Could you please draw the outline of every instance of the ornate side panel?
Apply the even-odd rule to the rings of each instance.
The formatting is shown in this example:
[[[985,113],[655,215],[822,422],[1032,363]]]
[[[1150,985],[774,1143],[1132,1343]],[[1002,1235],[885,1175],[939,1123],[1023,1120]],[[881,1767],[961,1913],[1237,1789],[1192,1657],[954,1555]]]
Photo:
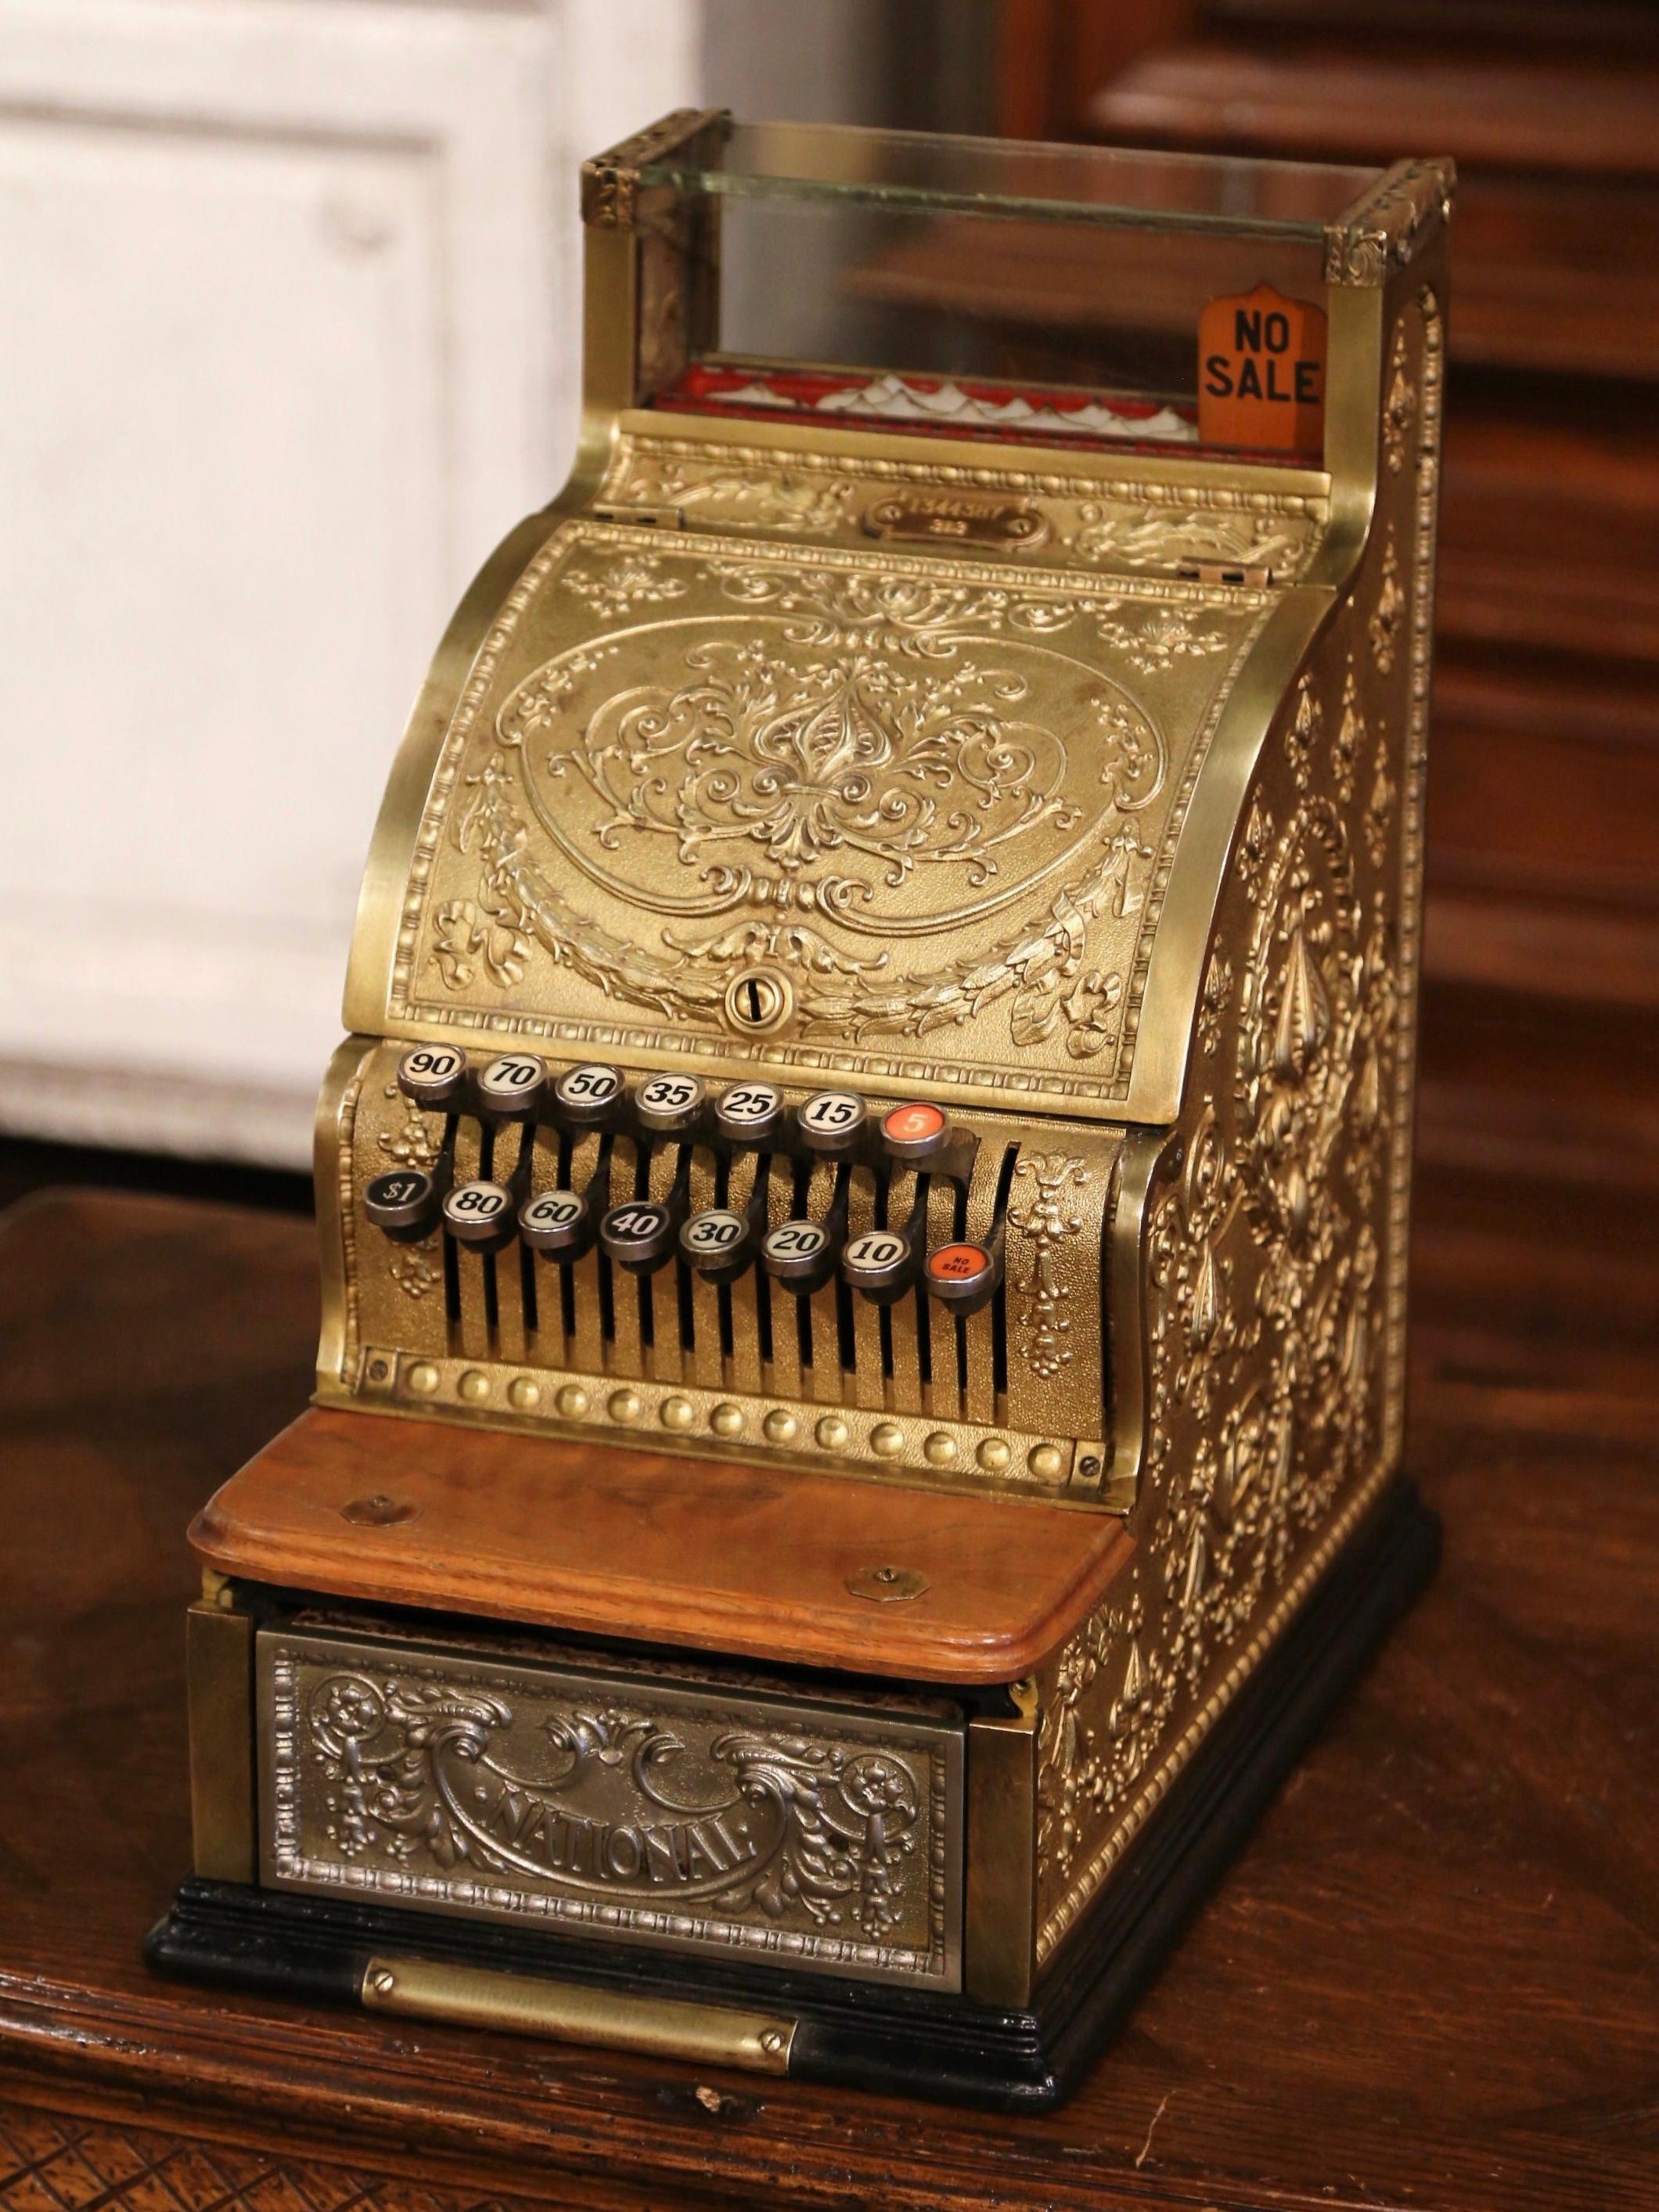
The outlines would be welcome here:
[[[1041,1685],[1039,1963],[1052,1954],[1267,1641],[1274,1636],[1398,1460],[1402,1412],[1405,1285],[1434,527],[1443,355],[1439,304],[1423,289],[1404,301],[1385,355],[1382,447],[1375,521],[1354,587],[1320,638],[1264,749],[1218,913],[1178,1135],[1149,1203],[1145,1246],[1149,1339],[1148,1445],[1132,1528],[1138,1553],[1113,1601],[1070,1644]]]

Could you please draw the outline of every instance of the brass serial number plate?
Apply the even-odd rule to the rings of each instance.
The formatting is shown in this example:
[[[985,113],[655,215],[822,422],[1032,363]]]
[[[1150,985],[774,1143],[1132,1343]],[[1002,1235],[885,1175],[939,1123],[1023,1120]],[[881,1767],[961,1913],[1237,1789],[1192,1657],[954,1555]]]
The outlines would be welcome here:
[[[258,1637],[262,1881],[270,1886],[362,1899],[870,1978],[961,1986],[962,1730],[948,1720],[707,1690],[647,1674],[511,1663],[465,1651],[265,1629]]]

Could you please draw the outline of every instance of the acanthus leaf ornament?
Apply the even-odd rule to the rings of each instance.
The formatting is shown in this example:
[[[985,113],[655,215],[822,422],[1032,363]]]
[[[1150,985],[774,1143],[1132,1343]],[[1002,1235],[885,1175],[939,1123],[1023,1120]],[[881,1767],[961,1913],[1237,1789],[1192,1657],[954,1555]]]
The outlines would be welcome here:
[[[1067,1154],[1024,1152],[1016,1164],[1008,1207],[1008,1220],[1033,1243],[1029,1273],[1015,1286],[1020,1303],[1016,1319],[1017,1339],[1026,1364],[1037,1376],[1050,1379],[1072,1360],[1071,1322],[1064,1310],[1070,1294],[1055,1264],[1055,1249],[1080,1229],[1080,1219],[1068,1204],[1068,1194],[1087,1183],[1088,1170],[1080,1158]]]
[[[647,555],[624,558],[592,573],[578,568],[568,569],[562,580],[562,588],[586,603],[599,620],[612,621],[684,596],[688,587],[684,580],[664,575],[659,562]]]
[[[547,763],[551,776],[582,775],[611,811],[593,833],[607,851],[632,832],[672,838],[680,863],[733,902],[755,896],[757,884],[816,878],[814,903],[836,913],[870,896],[869,886],[825,872],[830,855],[857,853],[878,863],[881,880],[894,888],[916,866],[961,861],[975,886],[996,873],[995,850],[1045,819],[1069,829],[1079,811],[1060,796],[1066,753],[1050,732],[1013,718],[1028,686],[1012,672],[964,668],[954,679],[922,682],[874,655],[788,670],[752,641],[714,642],[686,650],[691,680],[674,690],[647,686],[615,696]]]
[[[1305,518],[1248,510],[1174,508],[1156,502],[1136,507],[1085,501],[1078,508],[1078,526],[1068,541],[1074,553],[1085,560],[1115,560],[1129,568],[1178,566],[1207,561],[1295,574],[1313,533]]]

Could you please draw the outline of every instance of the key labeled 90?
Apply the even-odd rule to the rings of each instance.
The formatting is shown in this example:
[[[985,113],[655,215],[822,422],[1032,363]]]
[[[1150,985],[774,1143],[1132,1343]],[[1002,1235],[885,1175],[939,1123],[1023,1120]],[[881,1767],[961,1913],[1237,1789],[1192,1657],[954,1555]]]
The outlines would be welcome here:
[[[416,1045],[403,1054],[396,1073],[398,1088],[415,1105],[429,1109],[447,1107],[459,1097],[466,1082],[467,1065],[465,1054],[456,1048],[440,1045]]]

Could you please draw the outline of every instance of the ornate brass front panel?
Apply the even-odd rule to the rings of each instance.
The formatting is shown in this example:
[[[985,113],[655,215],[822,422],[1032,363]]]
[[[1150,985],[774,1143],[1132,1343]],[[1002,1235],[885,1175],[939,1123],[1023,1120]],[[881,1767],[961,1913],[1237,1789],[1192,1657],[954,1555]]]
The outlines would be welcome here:
[[[1270,591],[896,552],[797,546],[574,519],[556,527],[502,609],[452,723],[420,826],[386,1002],[363,1018],[396,1035],[503,1033],[556,1049],[732,1075],[751,1067],[906,1088],[1103,1113],[1127,1093],[1160,887],[1198,769],[1226,697],[1274,601]],[[776,987],[776,1011],[759,1027],[744,1012],[741,981],[750,974]]]
[[[955,1990],[962,1985],[963,1724],[936,1705],[868,1711],[827,1701],[787,1701],[747,1686],[738,1694],[641,1670],[590,1671],[354,1637],[264,1628],[257,1638],[261,1881],[270,1885],[780,1966]]]

